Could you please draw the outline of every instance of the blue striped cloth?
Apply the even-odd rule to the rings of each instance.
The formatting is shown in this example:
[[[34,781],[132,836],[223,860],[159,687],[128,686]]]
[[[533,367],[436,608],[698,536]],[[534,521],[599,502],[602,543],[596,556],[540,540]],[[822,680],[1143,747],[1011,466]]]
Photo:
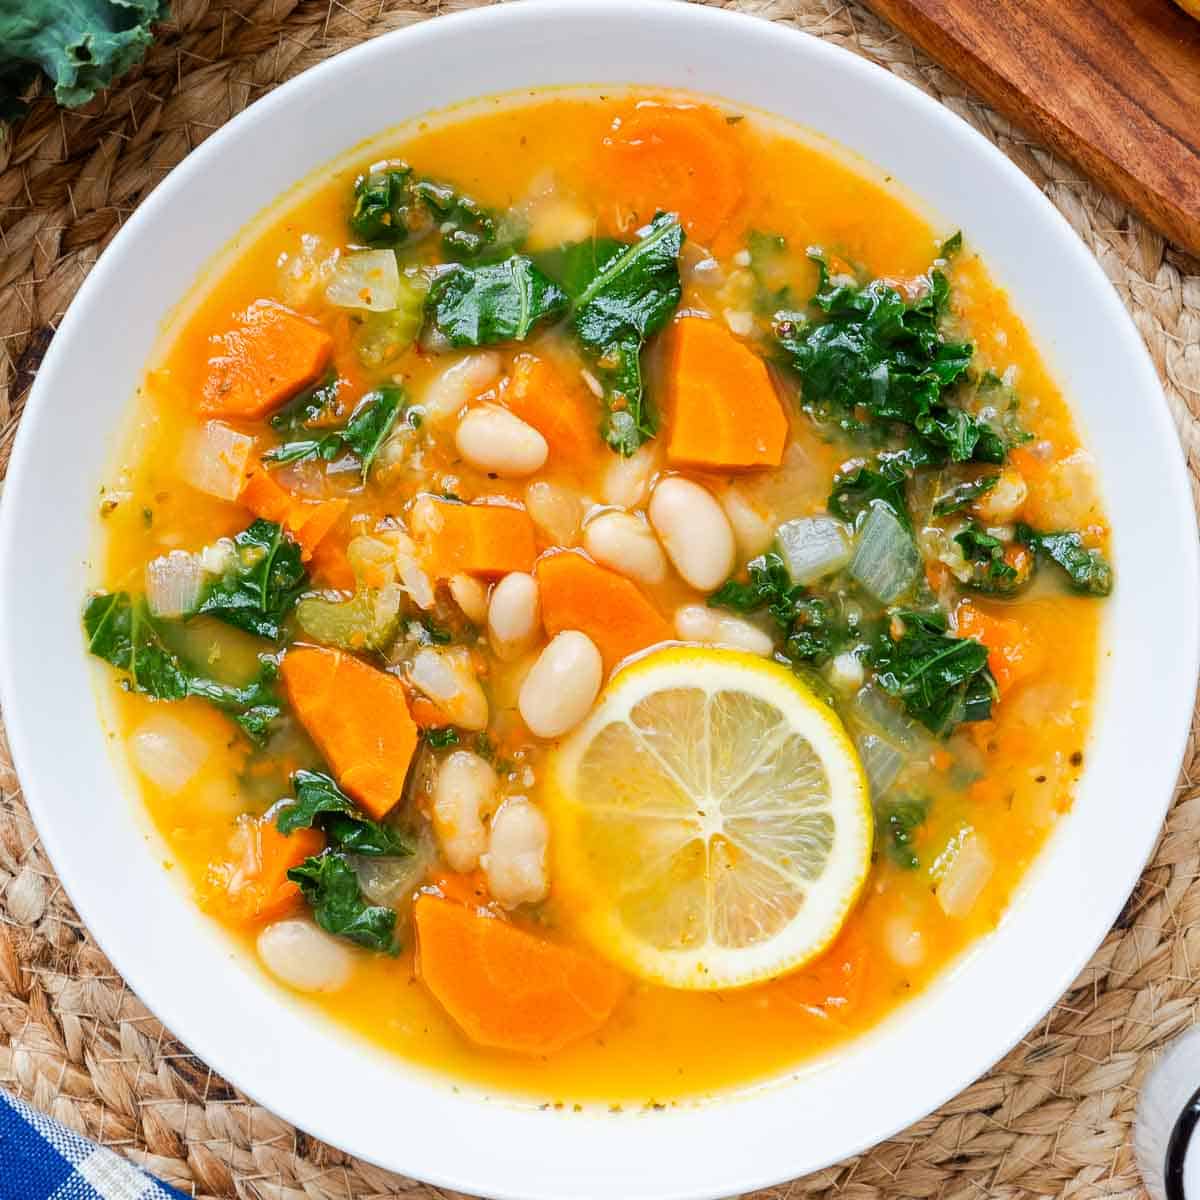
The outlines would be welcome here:
[[[186,1200],[183,1194],[146,1174],[127,1161],[0,1090],[0,1200]]]

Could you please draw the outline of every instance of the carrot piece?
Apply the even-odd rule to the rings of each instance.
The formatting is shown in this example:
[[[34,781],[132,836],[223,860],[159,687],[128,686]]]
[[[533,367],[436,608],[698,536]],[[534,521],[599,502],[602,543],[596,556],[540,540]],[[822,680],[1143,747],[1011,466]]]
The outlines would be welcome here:
[[[242,816],[231,838],[229,858],[210,861],[200,900],[206,909],[230,921],[245,923],[273,918],[287,912],[300,897],[298,886],[286,878],[288,869],[319,853],[324,845],[324,835],[315,829],[300,829],[289,835],[281,834],[271,819]]]
[[[414,906],[420,978],[461,1029],[476,1044],[514,1052],[539,1055],[551,1054],[597,1030],[606,1022],[627,988],[626,980],[613,969],[573,949],[543,940],[492,915],[428,893],[419,896]]]
[[[257,516],[283,525],[287,531],[301,546],[303,560],[309,560],[322,540],[338,521],[349,503],[344,499],[313,501],[300,500],[276,483],[266,470],[260,467],[249,475],[239,497],[239,502]]]
[[[353,591],[357,583],[356,577],[343,547],[336,542],[326,539],[315,548],[312,554],[313,574],[316,581],[326,587],[338,590]]]
[[[421,496],[414,507],[412,527],[422,541],[427,569],[438,578],[445,579],[459,573],[496,577],[515,571],[526,572],[531,570],[536,552],[533,523],[524,509],[505,505],[481,503],[463,504],[431,496]]]
[[[447,717],[440,707],[426,697],[419,695],[415,695],[410,700],[410,713],[415,724],[422,729],[440,728],[447,724]]]
[[[448,871],[439,871],[430,878],[430,884],[443,898],[465,906],[486,907],[490,900],[490,896],[485,875],[480,869],[467,873],[456,873]]]
[[[781,462],[788,429],[787,418],[762,359],[745,344],[737,340],[723,323],[701,317],[686,317],[676,321],[670,335],[668,378],[668,407],[671,414],[671,428],[667,451],[670,462],[708,469],[731,469],[776,466]]]
[[[287,696],[302,724],[331,767],[341,787],[373,817],[382,818],[399,801],[417,741],[417,729],[410,715],[405,689],[399,680],[339,651],[309,647],[290,649],[284,658],[280,674]]]
[[[328,363],[334,345],[329,335],[315,323],[276,303],[260,302],[248,309],[237,326],[216,339],[222,351],[209,360],[207,374],[202,386],[201,411],[237,419],[258,420],[316,381]]]
[[[551,638],[563,630],[577,630],[584,633],[596,644],[608,669],[631,654],[673,637],[672,629],[646,596],[629,579],[595,563],[575,550],[544,555],[536,564],[535,572],[539,585],[544,627]]]
[[[1039,671],[1043,663],[1044,656],[1040,647],[1030,641],[1025,627],[1019,621],[989,615],[968,600],[959,604],[955,614],[956,630],[959,636],[975,638],[988,648],[988,665],[1001,694]]]
[[[658,210],[678,213],[690,237],[708,243],[732,215],[743,194],[743,158],[736,130],[717,109],[706,106],[640,102],[629,115],[614,123],[613,131],[605,140],[601,159],[602,185],[606,183],[626,208],[632,207],[638,223],[648,222]]]
[[[521,353],[514,358],[509,383],[501,391],[500,398],[503,404],[544,436],[555,459],[579,466],[593,459],[602,445],[598,432],[598,416],[595,401],[578,377],[573,381],[551,362],[530,353]]]

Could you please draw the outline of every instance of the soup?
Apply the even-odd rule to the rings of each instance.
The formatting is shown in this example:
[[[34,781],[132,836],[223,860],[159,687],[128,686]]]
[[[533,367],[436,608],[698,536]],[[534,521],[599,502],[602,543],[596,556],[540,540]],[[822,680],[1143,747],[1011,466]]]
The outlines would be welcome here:
[[[103,554],[83,619],[90,651],[107,662],[105,698],[147,807],[196,901],[285,987],[397,1056],[466,1082],[543,1102],[667,1103],[778,1076],[878,1024],[995,925],[1082,774],[1100,647],[1108,531],[1087,452],[1023,325],[962,234],[929,226],[888,184],[789,127],[697,97],[563,92],[483,106],[396,134],[311,182],[248,230],[171,325],[137,399],[135,426],[100,505]]]

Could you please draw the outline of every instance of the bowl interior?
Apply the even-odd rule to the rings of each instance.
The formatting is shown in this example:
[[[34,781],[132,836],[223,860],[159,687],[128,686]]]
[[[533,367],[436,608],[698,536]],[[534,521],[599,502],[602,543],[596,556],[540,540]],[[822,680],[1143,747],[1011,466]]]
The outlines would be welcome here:
[[[1096,263],[1028,179],[964,123],[908,85],[850,54],[777,25],[686,4],[530,0],[439,20],[369,42],[278,89],[202,145],[141,206],[86,281],[47,354],[19,434],[0,517],[0,690],[15,758],[39,829],[70,896],[116,966],[174,1033],[252,1097],[321,1138],[380,1164],[468,1192],[539,1199],[717,1196],[750,1189],[828,1165],[922,1116],[991,1065],[1042,1015],[1074,978],[1117,914],[1156,839],[1182,753],[1197,672],[1197,546],[1186,473],[1159,384],[1133,326]],[[1112,522],[1118,587],[1109,607],[1106,678],[1080,795],[1000,927],[923,998],[829,1063],[731,1100],[658,1112],[545,1112],[455,1089],[379,1054],[287,1003],[243,962],[167,877],[105,742],[79,626],[98,486],[159,325],[211,258],[271,201],[315,168],[400,119],[493,92],[582,83],[637,84],[708,92],[809,125],[902,181],[946,227],[962,227],[1013,299],[1075,407],[1085,442],[1095,455]]]

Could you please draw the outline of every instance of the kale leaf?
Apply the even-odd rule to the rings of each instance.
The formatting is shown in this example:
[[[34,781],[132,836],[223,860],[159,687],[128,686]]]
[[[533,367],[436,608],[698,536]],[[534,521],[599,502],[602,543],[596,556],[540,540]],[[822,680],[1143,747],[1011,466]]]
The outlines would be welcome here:
[[[296,802],[279,809],[275,824],[280,833],[290,835],[295,829],[316,827],[325,832],[330,847],[351,853],[374,856],[407,856],[413,852],[411,843],[394,828],[366,817],[330,775],[324,772],[298,769],[291,777]]]
[[[823,664],[849,641],[850,627],[835,600],[810,594],[804,586],[793,583],[785,563],[777,552],[771,550],[747,563],[747,582],[730,579],[708,598],[707,604],[745,614],[767,610],[782,632],[784,653],[795,663]]]
[[[144,598],[133,599],[125,592],[95,594],[85,606],[84,621],[89,651],[127,674],[129,688],[157,700],[173,701],[192,696],[201,698],[228,713],[254,743],[261,744],[281,709],[273,684],[278,671],[278,659],[267,654],[259,657],[259,676],[243,687],[219,683],[197,672],[165,645],[160,628],[148,611]]]
[[[905,493],[906,471],[888,463],[881,463],[876,471],[864,465],[835,475],[827,506],[831,514],[851,523],[875,501],[883,501],[894,511],[907,528],[911,529],[911,520],[908,511]]]
[[[804,406],[817,417],[837,421],[847,432],[861,432],[867,420],[908,426],[926,442],[952,460],[1004,461],[1006,443],[986,423],[947,402],[948,390],[964,377],[973,355],[972,344],[946,340],[939,328],[949,300],[949,284],[942,272],[931,270],[926,291],[916,300],[907,302],[893,286],[879,279],[862,286],[847,282],[834,283],[821,252],[809,251],[819,270],[819,288],[811,302],[824,316],[813,321],[801,312],[777,313],[774,333],[801,380]]]
[[[307,574],[302,564],[300,547],[283,533],[282,525],[259,518],[234,537],[233,561],[223,574],[211,581],[204,590],[196,612],[210,615],[244,631],[274,640],[280,637],[284,620],[307,585]]]
[[[58,104],[77,108],[140,61],[153,39],[150,24],[168,18],[168,0],[44,0],[40,3],[0,4],[0,119],[18,118],[27,108],[19,99],[41,69],[52,84]]]
[[[612,449],[629,456],[655,433],[655,423],[646,401],[640,354],[646,340],[665,325],[682,297],[677,260],[684,240],[682,227],[674,216],[660,212],[639,234],[636,243],[624,243],[607,239],[573,245],[543,260],[552,274],[557,266],[557,278],[573,301],[572,329],[591,359],[592,366],[604,390],[607,410],[601,430]]]
[[[473,257],[496,239],[495,219],[471,198],[459,193],[446,183],[414,178],[411,167],[401,161],[383,164],[357,179],[354,186],[354,206],[348,221],[354,236],[364,244],[376,247],[398,247],[427,233],[436,225],[441,231],[443,248],[453,257]]]
[[[995,683],[987,666],[988,649],[975,639],[955,637],[946,632],[946,617],[939,612],[898,612],[890,628],[880,635],[869,656],[878,682],[887,693],[900,700],[909,714],[936,734],[946,735],[959,723],[988,718],[996,692]]]
[[[370,391],[361,399],[343,428],[330,431],[320,437],[287,442],[266,452],[262,457],[264,461],[283,465],[317,457],[329,463],[345,451],[353,454],[359,461],[362,478],[365,483],[378,451],[392,430],[399,415],[406,408],[406,393],[400,386],[384,386]]]
[[[964,558],[974,567],[974,585],[985,590],[1005,592],[1013,590],[1028,580],[1028,572],[1023,575],[1005,559],[1006,545],[1001,539],[987,533],[974,523],[954,536],[954,540],[962,550]]]
[[[341,414],[341,408],[338,400],[339,382],[336,374],[330,373],[318,384],[303,391],[271,417],[269,423],[275,431],[286,434],[293,434],[317,428],[332,426]]]
[[[898,795],[876,804],[876,827],[880,834],[889,859],[902,869],[913,870],[920,866],[920,860],[913,848],[915,831],[923,824],[928,813],[929,803],[926,798],[903,795]]]
[[[319,855],[309,857],[301,864],[288,870],[287,877],[298,885],[318,925],[331,934],[344,937],[366,948],[394,955],[400,950],[395,932],[397,914],[393,908],[369,904],[362,894],[357,873],[341,852],[327,849]]]
[[[483,266],[455,265],[436,280],[429,293],[428,306],[436,328],[454,347],[477,346],[525,340],[538,321],[563,314],[570,303],[567,294],[526,256],[514,255],[497,263]]]
[[[443,749],[460,744],[460,735],[454,727],[448,727],[427,728],[424,735],[427,743],[432,749]]]
[[[932,508],[933,516],[938,517],[949,515],[968,506],[993,489],[999,480],[999,475],[987,475],[959,483],[935,499]]]
[[[1058,565],[1065,573],[1072,590],[1085,594],[1102,597],[1110,594],[1113,586],[1113,570],[1099,549],[1085,548],[1081,535],[1074,531],[1039,533],[1020,523],[1015,529],[1018,541]]]

